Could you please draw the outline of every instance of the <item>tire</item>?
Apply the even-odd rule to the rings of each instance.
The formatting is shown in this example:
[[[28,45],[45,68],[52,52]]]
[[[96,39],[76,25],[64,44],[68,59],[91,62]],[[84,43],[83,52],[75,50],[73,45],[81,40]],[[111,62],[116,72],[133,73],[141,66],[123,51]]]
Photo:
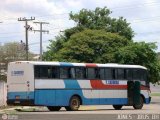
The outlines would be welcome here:
[[[78,96],[75,96],[71,97],[69,104],[70,105],[65,107],[67,111],[77,111],[79,109],[80,105],[80,98]]]
[[[133,108],[136,109],[142,109],[144,102],[142,95],[140,98],[140,104],[138,105],[133,105]]]
[[[47,106],[47,108],[51,111],[58,111],[62,108],[59,106]]]
[[[116,110],[120,110],[122,107],[122,105],[113,105],[113,108]]]

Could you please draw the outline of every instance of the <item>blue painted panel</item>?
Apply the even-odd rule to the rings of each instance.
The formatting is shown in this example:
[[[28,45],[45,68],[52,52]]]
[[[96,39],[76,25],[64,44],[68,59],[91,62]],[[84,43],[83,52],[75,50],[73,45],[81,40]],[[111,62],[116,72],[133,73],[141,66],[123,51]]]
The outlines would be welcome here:
[[[83,104],[84,105],[95,105],[112,104],[110,105],[115,104],[123,104],[121,105],[127,104],[127,98],[101,98],[103,99],[95,98],[85,98],[82,94],[81,90],[35,90],[35,104],[38,105],[55,106],[67,106],[69,105],[69,101],[72,96],[76,94],[80,96],[82,98]]]
[[[7,95],[7,99],[15,99],[16,96],[19,96],[21,100],[22,99],[29,99],[27,98],[32,99],[34,99],[34,92],[8,92]]]
[[[73,79],[72,80],[68,79],[66,80],[64,80],[65,88],[68,89],[81,89],[82,90],[79,85],[77,80]]]
[[[149,98],[145,98],[145,103],[147,104],[151,103],[150,102]]]
[[[73,64],[65,62],[60,62],[60,66],[73,66]]]
[[[55,106],[56,105],[55,92],[55,90],[35,90],[35,104],[38,105]]]
[[[64,106],[68,106],[69,105],[69,101],[72,96],[73,95],[78,94],[78,91],[80,90],[56,90],[56,104],[57,106],[61,105]]]

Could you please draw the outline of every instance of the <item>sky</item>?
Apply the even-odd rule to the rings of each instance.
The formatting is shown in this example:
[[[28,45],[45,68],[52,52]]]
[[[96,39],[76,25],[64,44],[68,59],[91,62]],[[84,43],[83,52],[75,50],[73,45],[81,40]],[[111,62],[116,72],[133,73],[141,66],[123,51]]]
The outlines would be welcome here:
[[[55,36],[63,33],[59,31],[62,31],[66,29],[71,28],[77,24],[70,20],[68,14],[71,12],[76,13],[83,8],[93,10],[97,7],[102,7],[107,6],[112,12],[111,17],[117,18],[123,16],[129,23],[135,33],[133,40],[138,42],[142,41],[149,42],[156,42],[158,47],[156,51],[160,52],[160,13],[160,1],[156,0],[0,0],[0,23],[0,38],[0,44],[2,45],[8,42],[20,42],[21,40],[25,42],[25,21],[18,21],[18,18],[24,18],[24,17],[28,18],[35,17],[35,21],[29,21],[28,24],[35,30],[39,30],[40,28],[39,24],[35,24],[32,22],[49,22],[49,24],[43,25],[43,30],[49,30],[49,34],[43,32],[43,51],[46,51],[49,44],[49,40],[55,40]],[[39,49],[40,33],[38,32],[29,31],[29,50],[34,53],[39,53]]]

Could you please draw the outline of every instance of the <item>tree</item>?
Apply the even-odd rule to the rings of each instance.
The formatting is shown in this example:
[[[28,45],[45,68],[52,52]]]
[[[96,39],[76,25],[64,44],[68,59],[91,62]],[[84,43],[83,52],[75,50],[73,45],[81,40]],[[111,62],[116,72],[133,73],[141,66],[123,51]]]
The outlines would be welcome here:
[[[98,7],[93,11],[85,9],[80,10],[80,12],[78,13],[73,14],[71,11],[70,15],[70,19],[77,23],[77,26],[72,28],[65,31],[65,36],[66,34],[67,38],[78,31],[81,31],[85,29],[83,28],[93,29],[100,30],[98,29],[103,29],[107,31],[107,32],[118,33],[120,35],[125,37],[129,40],[133,39],[134,33],[131,28],[129,23],[127,23],[126,19],[122,18],[124,17],[119,17],[118,19],[114,18],[112,18],[109,16],[111,13],[111,12],[107,7],[101,8]]]
[[[133,40],[131,40],[134,35],[134,33],[129,25],[131,25],[122,17],[118,18],[120,19],[112,18],[110,17],[111,11],[106,7],[102,8],[98,8],[98,6],[95,10],[91,11],[92,10],[82,9],[79,13],[73,14],[71,11],[70,15],[70,19],[74,21],[78,24],[75,27],[68,29],[65,30],[63,35],[61,35],[57,36],[55,40],[50,40],[50,44],[51,43],[48,47],[48,51],[43,53],[43,60],[57,60],[55,55],[56,55],[59,50],[63,48],[63,43],[67,42],[70,38],[73,35],[79,32],[83,31],[87,29],[96,30],[105,30],[103,31],[114,33],[124,37],[131,41]]]
[[[22,44],[15,42],[11,42],[9,43],[5,43],[4,45],[0,46],[0,80],[6,80],[6,76],[7,66],[9,62],[21,60],[21,61],[26,59],[26,53],[25,49],[24,44]],[[31,59],[33,55],[31,54],[33,53],[29,53],[29,55],[30,59]]]
[[[149,76],[149,78],[150,82],[155,83],[159,81],[160,79],[159,70],[160,72],[160,65],[157,54],[155,51],[156,47],[155,43],[136,42],[121,48],[115,53],[115,57],[116,63],[127,64],[133,64],[140,65],[144,66],[148,68]]]
[[[117,34],[113,33],[109,33],[104,30],[84,30],[84,31],[77,33],[71,36],[69,40],[63,44],[63,48],[61,49],[52,56],[54,56],[54,60],[62,61],[79,62],[86,62],[93,63],[91,62],[102,63],[111,62],[115,62],[114,57],[114,52],[115,52],[120,48],[129,44],[130,42],[125,38]]]
[[[129,25],[131,25],[122,17],[117,19],[109,17],[111,11],[105,7],[103,8],[96,8],[94,11],[83,9],[78,13],[74,14],[71,11],[70,15],[70,19],[76,22],[77,24],[75,27],[65,30],[63,35],[56,36],[56,40],[50,40],[50,44],[47,51],[44,54],[44,60],[55,61],[81,62],[98,63],[112,63],[133,64],[142,65],[148,68],[150,81],[154,84],[160,80],[160,76],[159,72],[160,70],[160,66],[156,52],[155,53],[156,45],[153,43],[137,42],[133,42],[132,38],[134,35],[134,33]]]

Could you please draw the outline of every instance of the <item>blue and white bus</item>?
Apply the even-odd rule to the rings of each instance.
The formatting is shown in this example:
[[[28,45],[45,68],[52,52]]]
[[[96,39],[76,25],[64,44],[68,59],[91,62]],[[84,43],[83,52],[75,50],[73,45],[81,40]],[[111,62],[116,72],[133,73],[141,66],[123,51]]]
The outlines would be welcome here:
[[[150,104],[150,93],[148,77],[147,70],[145,67],[138,65],[106,64],[82,63],[53,62],[46,62],[24,61],[17,61],[15,62],[11,62],[8,64],[7,85],[7,101],[8,105],[37,106],[47,106],[50,111],[57,111],[64,107],[68,110],[78,110],[81,105],[112,105],[116,109],[120,109],[124,106],[131,105],[136,109],[140,109],[143,107],[143,103]],[[128,81],[133,81],[131,82],[140,81],[140,104],[130,104],[128,96],[132,96],[128,92]]]

